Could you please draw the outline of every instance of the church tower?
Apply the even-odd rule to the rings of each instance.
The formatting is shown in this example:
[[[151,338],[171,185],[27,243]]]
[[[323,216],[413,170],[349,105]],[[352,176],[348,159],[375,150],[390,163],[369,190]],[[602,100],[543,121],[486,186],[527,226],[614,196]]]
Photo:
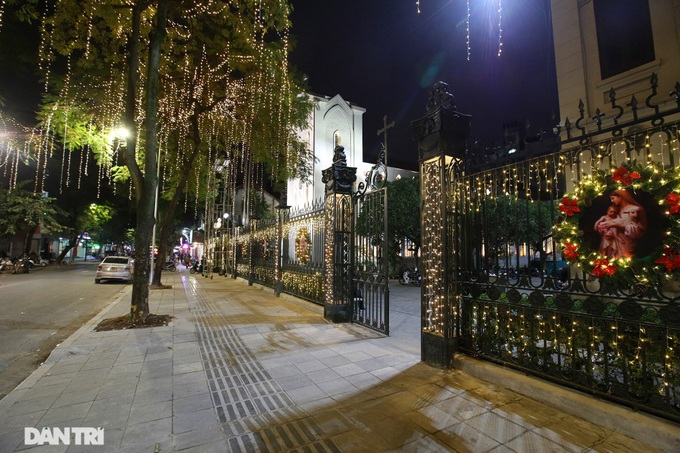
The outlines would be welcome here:
[[[324,193],[324,185],[322,181],[322,170],[331,166],[335,146],[340,145],[344,146],[348,166],[353,167],[361,166],[363,159],[363,127],[362,122],[365,109],[352,104],[346,101],[338,94],[333,97],[312,96],[315,106],[311,115],[309,128],[300,132],[300,137],[307,142],[315,158],[313,164],[313,181],[306,183],[297,179],[288,182],[288,192],[287,202],[293,209],[311,205],[314,202],[323,199]]]

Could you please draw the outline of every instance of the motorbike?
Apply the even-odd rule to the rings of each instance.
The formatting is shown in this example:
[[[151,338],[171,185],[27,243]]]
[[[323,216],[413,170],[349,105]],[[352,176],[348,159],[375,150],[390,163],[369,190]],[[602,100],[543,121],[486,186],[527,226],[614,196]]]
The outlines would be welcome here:
[[[421,286],[422,278],[420,273],[417,268],[414,269],[406,268],[403,272],[398,281],[403,285]]]
[[[199,274],[203,272],[203,264],[198,261],[196,261],[190,269],[190,273],[192,274],[196,273],[200,273]]]
[[[176,271],[176,264],[173,260],[172,262],[168,262],[164,265],[163,270],[174,272]]]
[[[2,271],[6,271],[13,270],[14,266],[14,264],[10,259],[6,258],[0,258],[0,272]]]
[[[15,260],[13,264],[13,274],[25,273],[29,273],[31,266],[31,260],[26,257],[20,257]]]

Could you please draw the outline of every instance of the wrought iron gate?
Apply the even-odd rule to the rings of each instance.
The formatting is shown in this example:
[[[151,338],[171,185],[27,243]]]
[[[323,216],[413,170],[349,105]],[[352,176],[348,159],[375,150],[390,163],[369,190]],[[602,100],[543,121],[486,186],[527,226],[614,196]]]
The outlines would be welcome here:
[[[574,130],[566,119],[562,139],[523,143],[524,156],[465,153],[465,146],[454,146],[465,125],[443,83],[433,89],[427,116],[413,125],[421,153],[423,256],[423,360],[444,367],[450,366],[455,352],[461,352],[666,418],[680,423],[680,312],[680,233],[680,171],[676,163],[680,161],[680,100],[678,96],[661,111],[656,101],[656,78],[651,77],[651,92],[644,111],[638,111],[634,95],[627,111],[618,106],[614,90],[608,95],[619,114],[603,126],[601,116],[594,116],[594,130],[586,131],[586,115],[582,108]]]
[[[387,189],[384,185],[386,181],[386,169],[383,150],[379,155],[377,164],[373,166],[366,179],[359,184],[358,190],[354,195],[354,230],[352,247],[353,251],[353,285],[352,322],[389,335],[389,303],[387,229]]]

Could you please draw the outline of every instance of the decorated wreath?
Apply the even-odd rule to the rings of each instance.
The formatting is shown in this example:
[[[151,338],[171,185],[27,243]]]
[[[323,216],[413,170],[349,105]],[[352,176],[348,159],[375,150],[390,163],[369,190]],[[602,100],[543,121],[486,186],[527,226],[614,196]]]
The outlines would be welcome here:
[[[260,241],[261,251],[261,256],[263,261],[267,261],[266,260],[269,254],[269,239],[267,236],[263,236]]]
[[[628,286],[660,284],[678,275],[680,268],[680,178],[675,168],[667,168],[657,163],[637,164],[633,162],[608,171],[598,170],[583,179],[572,193],[563,196],[558,207],[562,214],[553,228],[554,238],[560,242],[564,258],[571,264],[581,267],[585,272],[606,282],[624,284]]]
[[[312,245],[310,233],[306,227],[301,227],[296,236],[295,243],[295,252],[297,259],[301,264],[305,264],[310,259],[311,245]]]

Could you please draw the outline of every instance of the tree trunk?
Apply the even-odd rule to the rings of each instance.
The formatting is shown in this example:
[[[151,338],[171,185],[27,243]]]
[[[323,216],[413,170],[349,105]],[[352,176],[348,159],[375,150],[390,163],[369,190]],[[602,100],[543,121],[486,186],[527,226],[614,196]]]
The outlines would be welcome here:
[[[60,253],[58,257],[56,258],[56,262],[57,264],[61,264],[64,258],[69,251],[73,249],[78,242],[81,236],[79,233],[74,233],[74,235],[70,237],[69,243]]]
[[[24,253],[25,255],[29,255],[31,251],[31,244],[33,236],[38,227],[39,226],[35,225],[30,228],[27,233],[26,239],[24,245]]]
[[[165,257],[167,249],[167,240],[169,235],[177,205],[182,192],[188,180],[188,171],[184,171],[180,180],[178,183],[163,220],[159,234],[158,257]],[[158,259],[154,264],[154,272],[151,286],[155,288],[159,288],[163,287],[161,280],[161,275],[164,263],[164,260]]]
[[[134,162],[134,155],[128,155],[126,163],[130,169],[135,184],[137,207],[137,227],[135,233],[135,264],[130,313],[133,324],[144,324],[149,313],[148,297],[149,293],[150,250],[152,231],[155,222],[154,213],[154,205],[158,180],[157,175],[157,111],[159,84],[158,77],[161,45],[166,35],[166,22],[169,5],[169,0],[161,0],[156,14],[156,23],[150,35],[145,111],[145,164],[143,176]],[[126,104],[130,110],[134,110],[134,102]],[[136,15],[134,26],[138,27],[139,15]],[[130,71],[137,67],[131,60]],[[128,121],[134,121],[134,115],[126,117]],[[131,84],[134,73],[129,78]],[[127,111],[126,116],[133,112]]]

